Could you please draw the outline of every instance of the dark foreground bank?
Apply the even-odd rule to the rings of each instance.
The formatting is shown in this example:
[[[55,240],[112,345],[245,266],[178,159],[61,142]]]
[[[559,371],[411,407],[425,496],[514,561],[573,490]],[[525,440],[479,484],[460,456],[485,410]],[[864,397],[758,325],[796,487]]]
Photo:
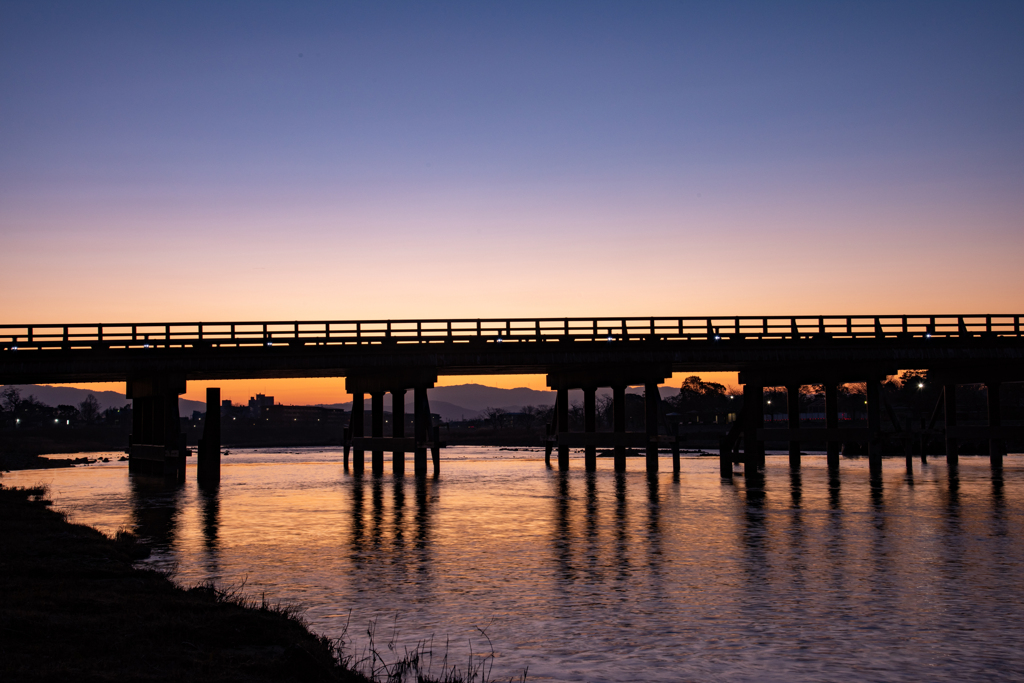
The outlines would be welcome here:
[[[111,539],[91,528],[69,523],[64,515],[49,509],[43,490],[0,488],[0,681],[58,680],[73,681],[366,681],[370,680],[340,664],[333,642],[310,632],[290,610],[245,601],[208,586],[182,590],[162,574],[131,567],[141,550],[128,533]]]

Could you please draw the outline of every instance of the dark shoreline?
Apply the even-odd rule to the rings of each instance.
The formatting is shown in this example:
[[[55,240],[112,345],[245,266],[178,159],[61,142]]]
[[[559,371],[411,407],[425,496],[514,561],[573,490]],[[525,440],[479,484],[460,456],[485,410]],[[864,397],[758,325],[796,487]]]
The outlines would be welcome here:
[[[132,562],[146,553],[129,533],[121,533],[113,540],[94,529],[68,522],[67,516],[50,508],[43,489],[13,489],[0,486],[0,635],[0,679],[15,681],[69,680],[82,681],[349,681],[363,683],[370,679],[342,665],[334,643],[310,631],[292,609],[268,605],[208,586],[181,588],[160,572],[134,568]]]

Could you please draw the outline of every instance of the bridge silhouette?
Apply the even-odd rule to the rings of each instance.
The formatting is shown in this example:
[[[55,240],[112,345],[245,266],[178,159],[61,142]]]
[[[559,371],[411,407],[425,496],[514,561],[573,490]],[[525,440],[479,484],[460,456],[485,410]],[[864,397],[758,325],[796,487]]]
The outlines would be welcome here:
[[[884,403],[879,382],[902,369],[924,370],[943,385],[941,407],[947,462],[956,464],[960,439],[988,439],[993,466],[1001,466],[1005,440],[1022,435],[1022,428],[1002,426],[999,390],[1001,383],[1024,381],[1024,340],[1018,314],[913,316],[791,316],[538,318],[0,325],[0,384],[21,384],[124,381],[133,404],[133,431],[129,446],[130,470],[184,477],[185,444],[179,426],[177,400],[189,380],[319,377],[344,377],[354,404],[344,452],[347,466],[350,446],[356,474],[364,470],[364,451],[370,450],[372,472],[383,473],[385,452],[391,452],[395,474],[405,473],[405,452],[413,452],[415,475],[426,475],[428,450],[438,472],[440,438],[431,425],[427,391],[441,375],[544,374],[557,397],[547,454],[557,451],[559,469],[569,469],[569,448],[584,448],[586,470],[596,469],[597,448],[614,448],[616,471],[625,470],[627,448],[645,449],[647,471],[657,472],[660,447],[672,446],[678,469],[678,438],[658,432],[658,385],[677,372],[738,371],[746,407],[721,445],[721,476],[732,476],[734,462],[742,462],[748,475],[763,469],[765,441],[789,441],[791,466],[800,467],[800,442],[827,441],[828,467],[838,467],[840,443],[849,439],[866,442],[872,471],[880,471],[883,407],[896,431],[884,437],[910,444],[911,432]],[[208,422],[198,460],[200,479],[219,480],[219,390],[208,390]],[[838,428],[838,385],[855,382],[867,383],[867,428]],[[988,426],[956,425],[956,386],[985,383],[988,395]],[[801,385],[825,385],[826,428],[800,428],[797,398]],[[790,429],[766,429],[761,409],[764,388],[785,386],[789,397]],[[626,432],[625,389],[638,384],[646,387],[645,432]],[[612,388],[614,432],[596,431],[595,391]],[[584,432],[569,432],[568,390],[584,390]],[[414,436],[404,436],[404,395],[414,392]],[[392,437],[383,436],[383,397],[391,392],[394,415]],[[365,394],[371,399],[371,436],[363,434]]]

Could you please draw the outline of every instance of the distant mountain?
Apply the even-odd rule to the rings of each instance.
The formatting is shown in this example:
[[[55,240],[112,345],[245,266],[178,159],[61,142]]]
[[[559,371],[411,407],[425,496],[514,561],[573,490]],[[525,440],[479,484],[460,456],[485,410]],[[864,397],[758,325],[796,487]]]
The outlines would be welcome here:
[[[428,390],[432,407],[435,400],[445,401],[474,410],[482,411],[489,407],[502,408],[513,413],[525,406],[550,406],[555,404],[556,392],[524,388],[504,389],[475,384],[460,385],[435,388]],[[663,398],[677,395],[680,388],[663,386],[659,391]],[[579,390],[569,391],[570,403],[583,402],[583,392]],[[628,388],[626,393],[643,394],[643,387]],[[598,390],[598,395],[611,395],[611,389]]]
[[[501,408],[509,412],[518,412],[525,406],[552,406],[555,401],[555,392],[524,388],[504,389],[475,384],[459,385],[433,388],[428,390],[431,412],[438,414],[446,421],[479,418],[488,407]],[[679,387],[661,387],[660,392],[663,398],[678,395]],[[570,391],[570,402],[582,402],[583,398],[582,391]],[[324,407],[337,408],[351,410],[352,402],[332,404],[325,404]],[[413,409],[413,397],[411,391],[406,394],[406,412],[411,413]],[[391,397],[389,393],[384,400],[385,410],[391,411]],[[627,392],[638,394],[643,392],[642,388],[631,388]],[[364,399],[364,410],[370,410],[370,399]],[[598,395],[611,394],[611,390],[601,390]]]
[[[516,408],[529,405],[553,405],[555,401],[555,392],[530,389],[524,387],[509,389],[496,388],[478,384],[466,384],[453,386],[437,387],[429,390],[430,399],[444,401],[471,409],[482,410],[488,407]]]
[[[108,408],[120,408],[132,402],[123,393],[115,391],[99,391],[67,387],[59,387],[44,385],[8,385],[16,387],[20,392],[23,400],[32,394],[39,402],[50,406],[67,405],[78,406],[90,394],[96,397],[102,411]],[[205,412],[206,408],[205,402],[190,400],[179,398],[179,412],[182,417],[191,416],[192,411]]]
[[[481,411],[470,409],[443,401],[437,401],[431,398],[430,403],[431,412],[439,415],[443,421],[455,421],[475,419],[481,416]],[[340,409],[351,412],[352,402],[330,404],[318,404],[322,407]],[[411,415],[413,411],[413,400],[408,400],[405,407],[407,414]],[[391,407],[390,397],[386,395],[384,403],[385,410],[390,411]],[[369,411],[371,407],[369,399],[364,401],[364,410]]]
[[[501,408],[509,412],[518,412],[525,406],[550,406],[554,404],[556,392],[522,388],[505,389],[476,384],[455,385],[428,389],[431,412],[439,414],[445,422],[479,418],[488,407]],[[122,407],[130,402],[123,393],[115,391],[98,391],[66,387],[58,387],[43,385],[12,385],[19,389],[23,398],[33,395],[42,403],[53,406],[64,404],[78,406],[90,393],[95,396],[102,410],[112,407]],[[205,402],[179,399],[179,412],[182,417],[190,417],[193,411],[206,412]],[[679,387],[660,387],[662,398],[678,395]],[[324,407],[351,410],[351,402],[331,404],[320,404]],[[583,402],[582,391],[570,391],[570,403]],[[413,407],[413,395],[410,390],[406,395],[406,412],[411,414]],[[391,395],[387,394],[384,402],[386,410],[391,411]],[[630,388],[627,393],[643,393],[643,388]],[[610,389],[599,390],[599,395],[610,395]],[[364,404],[369,411],[370,403],[368,398]]]

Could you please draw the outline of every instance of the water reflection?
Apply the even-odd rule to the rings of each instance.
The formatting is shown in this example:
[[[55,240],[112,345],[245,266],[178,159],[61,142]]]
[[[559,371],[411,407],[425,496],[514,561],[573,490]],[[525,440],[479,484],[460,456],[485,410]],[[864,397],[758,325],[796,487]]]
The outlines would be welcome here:
[[[655,588],[659,588],[662,570],[662,543],[663,535],[661,525],[661,501],[659,489],[659,478],[657,474],[647,474],[647,483],[648,513],[646,534],[647,565]]]
[[[422,477],[415,477],[415,488],[416,510],[414,522],[415,526],[414,545],[417,564],[417,571],[423,581],[429,573],[430,563],[430,531],[431,525],[430,502],[430,494],[428,481]]]
[[[828,503],[829,516],[826,527],[825,544],[825,558],[828,563],[829,574],[826,580],[826,590],[837,596],[844,596],[846,552],[844,518],[842,511],[841,480],[839,470],[829,468],[827,473]]]
[[[1015,598],[1024,579],[1024,459],[1012,457],[1000,473],[966,457],[957,470],[939,464],[907,473],[902,460],[886,459],[883,479],[872,477],[865,461],[844,461],[840,472],[828,472],[824,460],[807,459],[799,471],[788,469],[783,455],[759,477],[719,480],[716,460],[683,460],[683,476],[628,473],[545,470],[540,456],[533,462],[466,462],[447,465],[443,479],[341,476],[339,465],[291,464],[225,470],[225,485],[217,493],[89,470],[54,473],[54,491],[71,492],[73,476],[108,495],[90,505],[67,500],[85,524],[102,511],[115,527],[130,518],[140,533],[169,549],[164,558],[179,564],[179,581],[190,583],[209,578],[236,584],[246,578],[273,599],[304,604],[313,627],[337,638],[353,609],[351,635],[373,618],[394,619],[407,639],[451,634],[454,654],[459,634],[487,626],[500,654],[494,674],[511,677],[529,665],[531,680],[764,680],[808,682],[871,679],[958,681],[1019,678],[1024,662],[1018,625],[1024,620],[1024,604]]]
[[[180,515],[181,501],[184,495],[184,485],[161,477],[150,477],[142,475],[130,475],[129,480],[131,512],[131,525],[135,533],[142,539],[150,543],[154,550],[165,550],[171,547],[176,540]]]
[[[802,494],[802,485],[801,470],[794,468],[790,468],[789,472],[791,505],[794,510],[799,510],[801,506]]]
[[[789,556],[788,570],[794,583],[803,586],[805,582],[804,573],[806,566],[806,557],[808,550],[806,542],[807,530],[802,506],[803,494],[803,488],[801,470],[792,467],[789,472],[790,506],[791,512],[785,536],[788,540]]]
[[[365,579],[368,584],[383,581],[404,583],[409,580],[408,573],[415,572],[418,576],[417,581],[424,581],[430,573],[432,515],[430,511],[432,482],[421,477],[414,478],[398,477],[390,478],[355,475],[348,481],[349,523],[348,556],[353,564],[366,572]],[[407,509],[410,496],[407,487],[412,487],[411,498],[415,507],[411,512]]]
[[[942,535],[945,579],[951,582],[957,581],[965,559],[965,535],[961,516],[960,485],[959,466],[953,465],[947,468],[946,486],[942,493],[944,498],[944,515],[942,516],[944,531]]]
[[[551,526],[550,547],[555,569],[554,576],[560,591],[569,595],[574,584],[598,585],[611,581],[617,591],[625,591],[634,586],[638,567],[642,566],[647,588],[656,596],[660,590],[665,554],[664,543],[662,481],[658,475],[642,475],[622,473],[572,473],[552,471],[551,476]],[[614,503],[612,514],[605,518],[601,517],[602,501],[600,493],[602,485],[611,485]]]
[[[356,567],[361,567],[364,554],[365,525],[364,516],[364,479],[362,474],[357,474],[351,479],[350,495],[351,505],[349,530],[350,528],[350,559]]]
[[[583,539],[587,580],[592,583],[601,580],[602,572],[600,556],[603,546],[600,524],[598,489],[598,474],[594,472],[587,472],[583,474],[584,480],[585,498],[584,505]]]
[[[628,523],[628,505],[627,496],[628,488],[627,473],[617,471],[614,475],[615,504],[613,520],[614,530],[614,566],[617,571],[616,576],[619,586],[627,586],[630,576],[629,546],[630,542]]]
[[[742,528],[740,543],[743,549],[745,561],[744,565],[748,582],[760,584],[767,580],[769,571],[768,546],[768,538],[765,509],[767,496],[764,476],[760,473],[754,473],[744,479],[745,486],[742,492],[745,504],[743,510],[744,524]]]
[[[561,471],[553,475],[556,489],[554,495],[555,509],[553,545],[554,553],[558,566],[558,576],[564,584],[575,580],[575,572],[572,565],[572,551],[573,541],[570,517],[570,509],[569,472]]]
[[[374,475],[371,479],[371,493],[370,536],[369,548],[375,561],[381,558],[384,544],[384,501],[383,478]]]

